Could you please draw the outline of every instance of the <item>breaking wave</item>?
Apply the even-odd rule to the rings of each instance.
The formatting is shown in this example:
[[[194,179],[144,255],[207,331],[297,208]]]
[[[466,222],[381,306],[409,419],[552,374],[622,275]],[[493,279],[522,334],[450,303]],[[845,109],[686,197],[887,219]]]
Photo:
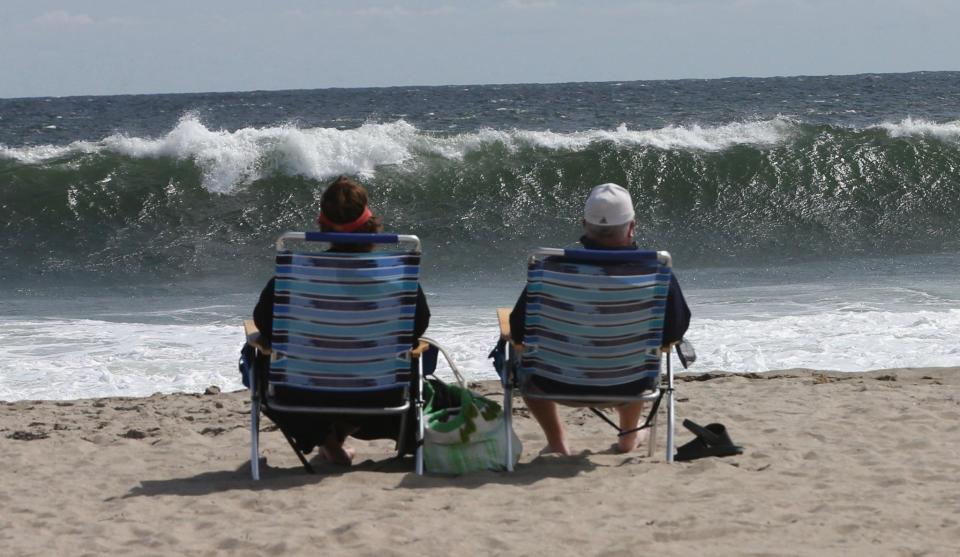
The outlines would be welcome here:
[[[380,166],[403,164],[417,155],[436,155],[455,160],[496,143],[513,152],[526,147],[552,150],[581,151],[597,143],[664,149],[717,151],[738,145],[773,145],[789,136],[793,123],[786,119],[730,124],[714,127],[672,126],[657,130],[630,130],[623,124],[616,129],[565,133],[519,130],[501,131],[490,129],[447,137],[422,132],[404,120],[387,123],[367,123],[355,129],[316,128],[302,129],[291,126],[240,129],[235,131],[209,130],[194,114],[187,114],[165,137],[154,139],[114,134],[96,142],[78,141],[65,146],[0,147],[0,157],[31,165],[38,165],[81,155],[112,154],[138,159],[169,159],[193,162],[202,172],[204,188],[214,193],[230,193],[236,188],[273,174],[294,175],[318,180],[341,174],[371,177]]]
[[[79,141],[63,146],[0,146],[0,276],[20,278],[75,272],[145,274],[219,273],[247,256],[267,254],[272,239],[280,230],[311,227],[324,182],[339,174],[359,175],[373,193],[374,206],[392,229],[416,232],[434,247],[432,260],[457,268],[475,263],[462,253],[482,244],[495,253],[576,237],[582,201],[591,186],[604,180],[628,186],[637,205],[639,242],[668,247],[688,263],[713,263],[738,258],[786,260],[820,254],[866,254],[948,250],[960,248],[960,121],[941,123],[911,119],[860,129],[802,123],[783,117],[710,126],[674,126],[650,130],[616,129],[569,132],[481,129],[471,133],[447,134],[421,130],[403,120],[365,124],[352,129],[302,128],[289,125],[234,130],[209,130],[195,115],[187,114],[163,137],[149,138],[115,134],[98,141]]]

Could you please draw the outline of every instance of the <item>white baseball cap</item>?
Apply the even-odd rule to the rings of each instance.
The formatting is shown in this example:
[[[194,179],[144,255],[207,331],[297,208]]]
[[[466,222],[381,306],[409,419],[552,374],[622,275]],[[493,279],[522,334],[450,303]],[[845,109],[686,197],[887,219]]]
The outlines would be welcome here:
[[[635,214],[631,197],[626,189],[614,183],[606,183],[594,187],[587,198],[585,206],[584,219],[587,223],[602,226],[614,226],[626,224],[634,219]]]

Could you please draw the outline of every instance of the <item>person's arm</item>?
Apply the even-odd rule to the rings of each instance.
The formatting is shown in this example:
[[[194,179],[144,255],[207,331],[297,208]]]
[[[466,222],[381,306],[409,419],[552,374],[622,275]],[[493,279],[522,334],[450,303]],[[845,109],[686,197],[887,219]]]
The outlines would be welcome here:
[[[510,328],[511,338],[514,343],[523,343],[525,336],[525,323],[527,299],[527,292],[526,286],[518,299],[510,315]]]
[[[689,326],[691,314],[683,295],[678,282],[675,276],[671,276],[667,299],[662,344],[665,345],[680,341],[683,337]]]
[[[425,295],[422,290],[422,288],[418,285],[416,305],[414,320],[414,342],[422,336],[428,327],[431,315]]]
[[[253,319],[262,337],[269,343],[272,338],[273,312],[275,284],[275,278],[271,278],[262,291],[253,312]]]

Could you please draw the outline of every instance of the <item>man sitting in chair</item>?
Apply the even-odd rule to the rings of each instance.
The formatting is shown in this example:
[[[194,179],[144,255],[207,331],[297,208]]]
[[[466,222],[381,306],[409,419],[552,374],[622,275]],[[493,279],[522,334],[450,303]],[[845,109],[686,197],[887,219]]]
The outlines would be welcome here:
[[[608,183],[594,187],[586,200],[583,222],[584,235],[580,239],[583,248],[601,250],[635,250],[639,248],[634,241],[635,215],[632,200],[628,191],[619,185]],[[544,432],[548,443],[544,453],[572,454],[566,440],[556,401],[524,397],[524,401]],[[691,314],[676,279],[672,275],[667,298],[662,345],[667,345],[681,340],[688,327]],[[510,315],[510,328],[512,341],[519,344],[524,341],[527,295],[524,289]],[[644,409],[644,402],[635,402],[617,406],[621,430],[628,431],[637,428]],[[622,453],[630,452],[645,441],[649,433],[647,429],[618,437],[617,450]],[[537,386],[552,387],[555,392],[557,384],[547,378],[535,376],[530,379]]]

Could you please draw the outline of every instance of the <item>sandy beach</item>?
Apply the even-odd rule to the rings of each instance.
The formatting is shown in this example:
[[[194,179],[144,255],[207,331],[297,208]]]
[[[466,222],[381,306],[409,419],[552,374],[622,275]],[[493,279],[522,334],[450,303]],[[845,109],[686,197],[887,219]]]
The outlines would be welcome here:
[[[155,395],[147,398],[0,403],[1,543],[3,555],[214,555],[314,554],[357,555],[489,554],[500,555],[636,555],[651,551],[668,555],[955,555],[960,549],[960,490],[956,477],[960,460],[960,369],[934,368],[853,373],[823,373],[806,370],[739,375],[709,374],[684,376],[678,383],[678,420],[725,423],[734,441],[747,449],[741,456],[667,464],[661,449],[650,459],[643,450],[627,456],[613,453],[614,431],[583,409],[563,410],[576,457],[537,456],[543,444],[538,428],[518,400],[515,425],[525,450],[514,474],[488,472],[460,477],[414,476],[411,462],[391,459],[391,442],[355,442],[357,460],[351,469],[335,468],[316,459],[317,475],[305,473],[279,433],[266,423],[261,439],[267,463],[260,483],[248,479],[248,404],[245,393]],[[495,382],[477,386],[489,395],[500,393]],[[679,426],[678,443],[689,441],[691,434]]]

